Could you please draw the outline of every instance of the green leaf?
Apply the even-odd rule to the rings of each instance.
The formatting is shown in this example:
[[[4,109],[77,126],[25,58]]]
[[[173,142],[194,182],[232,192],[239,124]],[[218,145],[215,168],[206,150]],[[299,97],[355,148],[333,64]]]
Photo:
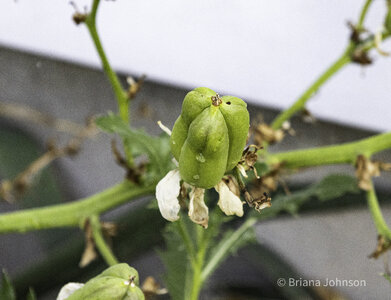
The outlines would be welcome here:
[[[385,273],[383,274],[382,274],[384,278],[390,282],[391,284],[391,276],[389,274]]]
[[[100,117],[95,120],[96,124],[105,132],[118,134],[124,141],[131,150],[134,156],[138,156],[147,153],[150,162],[149,169],[153,175],[154,172],[160,178],[164,176],[172,167],[170,149],[169,138],[165,133],[159,137],[154,137],[140,130],[137,130],[130,127],[117,115],[109,114],[110,115]]]
[[[0,299],[3,300],[16,300],[16,297],[14,289],[8,276],[4,269],[2,272],[2,282],[0,290]]]
[[[29,288],[29,291],[27,295],[26,300],[37,300],[36,295],[33,289],[31,288]]]
[[[335,199],[349,193],[359,193],[359,189],[357,183],[357,179],[351,176],[338,174],[328,176],[315,186],[315,191],[314,196],[316,196],[319,200],[324,201]]]

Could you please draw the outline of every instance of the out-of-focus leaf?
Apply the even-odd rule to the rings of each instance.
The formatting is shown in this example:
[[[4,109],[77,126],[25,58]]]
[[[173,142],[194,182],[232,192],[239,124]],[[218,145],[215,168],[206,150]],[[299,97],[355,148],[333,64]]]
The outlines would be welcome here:
[[[30,288],[26,298],[26,300],[37,300],[34,290],[31,288]]]
[[[0,179],[7,179],[12,180],[20,173],[24,171],[31,163],[42,155],[43,151],[31,137],[17,130],[8,130],[2,127],[0,130]],[[50,205],[62,202],[62,194],[53,174],[53,170],[46,168],[35,176],[32,184],[20,198],[16,199],[19,208],[25,208],[40,207],[51,204]],[[63,238],[65,232],[69,232],[68,231],[42,231],[36,233],[40,238],[44,246],[49,247]]]
[[[169,137],[165,134],[160,135],[162,136],[156,137],[152,136],[140,130],[137,130],[130,127],[117,115],[109,114],[110,115],[100,117],[95,120],[96,124],[104,131],[110,133],[115,133],[122,137],[134,156],[136,156],[147,153],[150,163],[148,167],[150,172],[155,173],[157,176],[162,177],[172,168],[171,156],[170,152]]]
[[[34,140],[27,135],[19,131],[0,129],[0,179],[14,179],[17,175],[23,171],[35,160],[43,153]],[[50,169],[45,169],[35,176],[33,184],[20,199],[16,201],[24,208],[28,208],[47,205],[50,204],[60,203],[62,199],[60,190]]]
[[[8,276],[4,269],[2,273],[2,282],[0,290],[0,299],[3,300],[16,300],[16,297],[14,289]]]
[[[320,182],[315,186],[315,191],[314,196],[316,196],[319,200],[324,201],[331,200],[342,196],[349,193],[359,193],[359,189],[357,184],[357,180],[355,177],[344,175],[337,174],[331,175],[326,177]]]
[[[383,277],[391,283],[391,276],[389,274],[385,273],[384,272]]]
[[[312,199],[318,198],[321,201],[331,200],[342,196],[349,193],[358,193],[359,191],[356,179],[352,176],[337,174],[333,174],[324,178],[319,182],[309,186],[309,187],[292,193],[288,195],[278,195],[272,198],[272,205],[270,208],[266,208],[260,213],[252,213],[258,216],[258,218],[263,219],[273,217],[282,212],[287,212],[291,214],[296,215],[300,207]]]

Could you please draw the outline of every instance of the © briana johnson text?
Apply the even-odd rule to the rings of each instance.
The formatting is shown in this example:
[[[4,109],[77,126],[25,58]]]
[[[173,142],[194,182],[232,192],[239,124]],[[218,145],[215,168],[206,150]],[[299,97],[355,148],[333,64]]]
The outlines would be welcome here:
[[[315,286],[334,287],[338,286],[347,287],[359,287],[366,286],[366,280],[350,279],[341,279],[335,278],[331,279],[327,278],[324,281],[316,279],[317,280],[311,279],[305,279],[301,278],[297,279],[293,278],[289,278],[288,282],[289,286]]]

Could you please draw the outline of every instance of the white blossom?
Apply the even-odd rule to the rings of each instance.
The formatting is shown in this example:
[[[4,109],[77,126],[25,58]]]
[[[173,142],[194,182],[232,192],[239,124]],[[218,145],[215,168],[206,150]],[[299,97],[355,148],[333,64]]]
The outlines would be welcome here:
[[[167,174],[164,178],[160,180],[156,187],[156,196],[158,203],[159,208],[161,213],[163,217],[169,221],[175,221],[179,219],[179,215],[180,207],[179,203],[178,198],[180,191],[180,182],[181,178],[178,169],[174,169],[167,173]]]
[[[189,210],[188,214],[191,220],[195,223],[200,225],[205,228],[209,227],[208,226],[208,222],[209,218],[208,213],[208,208],[205,204],[204,200],[204,196],[205,190],[201,188],[193,187],[191,192],[190,193],[190,197]]]
[[[64,300],[71,296],[75,291],[83,287],[85,285],[81,283],[75,283],[71,282],[63,286],[60,291],[56,299],[57,300]]]
[[[243,204],[239,197],[237,196],[232,192],[230,190],[226,184],[222,179],[215,187],[216,190],[219,194],[219,198],[218,205],[223,212],[227,215],[236,215],[240,217],[244,215],[243,208]]]

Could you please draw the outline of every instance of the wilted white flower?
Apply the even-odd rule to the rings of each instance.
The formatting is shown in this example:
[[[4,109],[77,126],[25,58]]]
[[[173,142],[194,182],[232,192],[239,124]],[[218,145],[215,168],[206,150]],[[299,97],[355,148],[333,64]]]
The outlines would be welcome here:
[[[160,211],[163,217],[169,221],[175,221],[179,219],[179,215],[180,207],[178,197],[180,193],[180,185],[181,177],[178,169],[174,169],[169,172],[158,184],[156,188],[156,197]],[[205,189],[200,188],[189,185],[185,185],[191,189],[190,194],[189,210],[188,215],[193,222],[207,228],[209,219],[208,212],[208,208],[204,201],[204,197]],[[218,205],[223,212],[227,215],[236,215],[240,217],[243,216],[243,204],[239,197],[235,193],[231,191],[225,181],[221,180],[215,187],[215,189],[219,194],[219,200]]]
[[[163,217],[169,221],[175,221],[179,219],[179,215],[180,207],[178,197],[180,193],[181,186],[180,185],[181,177],[178,169],[175,169],[168,172],[166,176],[156,185],[156,197],[160,211]],[[205,189],[200,188],[185,184],[186,187],[191,189],[190,194],[189,210],[188,215],[193,222],[207,228],[209,219],[208,208],[205,203],[204,200]],[[229,189],[228,185],[222,180],[215,186],[215,190],[219,193],[219,200],[218,205],[223,212],[227,215],[232,215],[243,216],[243,204],[239,197]],[[171,135],[171,131],[159,121],[158,122],[159,127],[169,135]],[[243,166],[241,172],[247,177]],[[230,182],[237,185],[237,183],[231,180]],[[178,164],[174,158],[174,162],[178,167]]]
[[[239,197],[234,194],[223,180],[221,180],[215,187],[216,190],[219,194],[219,198],[218,205],[223,212],[227,215],[236,215],[240,217],[243,216],[243,204]]]
[[[159,208],[162,215],[165,219],[171,221],[175,221],[179,219],[178,212],[179,214],[180,207],[179,203],[177,198],[178,198],[180,191],[180,182],[181,178],[178,169],[174,169],[167,173],[167,175],[157,184],[156,189],[156,196],[158,203]]]
[[[56,299],[57,300],[64,300],[71,296],[75,291],[83,287],[85,285],[81,283],[75,283],[71,282],[63,286],[60,291]]]
[[[209,227],[208,226],[208,222],[209,218],[208,213],[208,208],[205,204],[204,200],[204,196],[205,190],[201,188],[192,188],[192,190],[190,193],[190,197],[189,210],[188,214],[191,220],[195,223],[200,225],[205,228]]]

